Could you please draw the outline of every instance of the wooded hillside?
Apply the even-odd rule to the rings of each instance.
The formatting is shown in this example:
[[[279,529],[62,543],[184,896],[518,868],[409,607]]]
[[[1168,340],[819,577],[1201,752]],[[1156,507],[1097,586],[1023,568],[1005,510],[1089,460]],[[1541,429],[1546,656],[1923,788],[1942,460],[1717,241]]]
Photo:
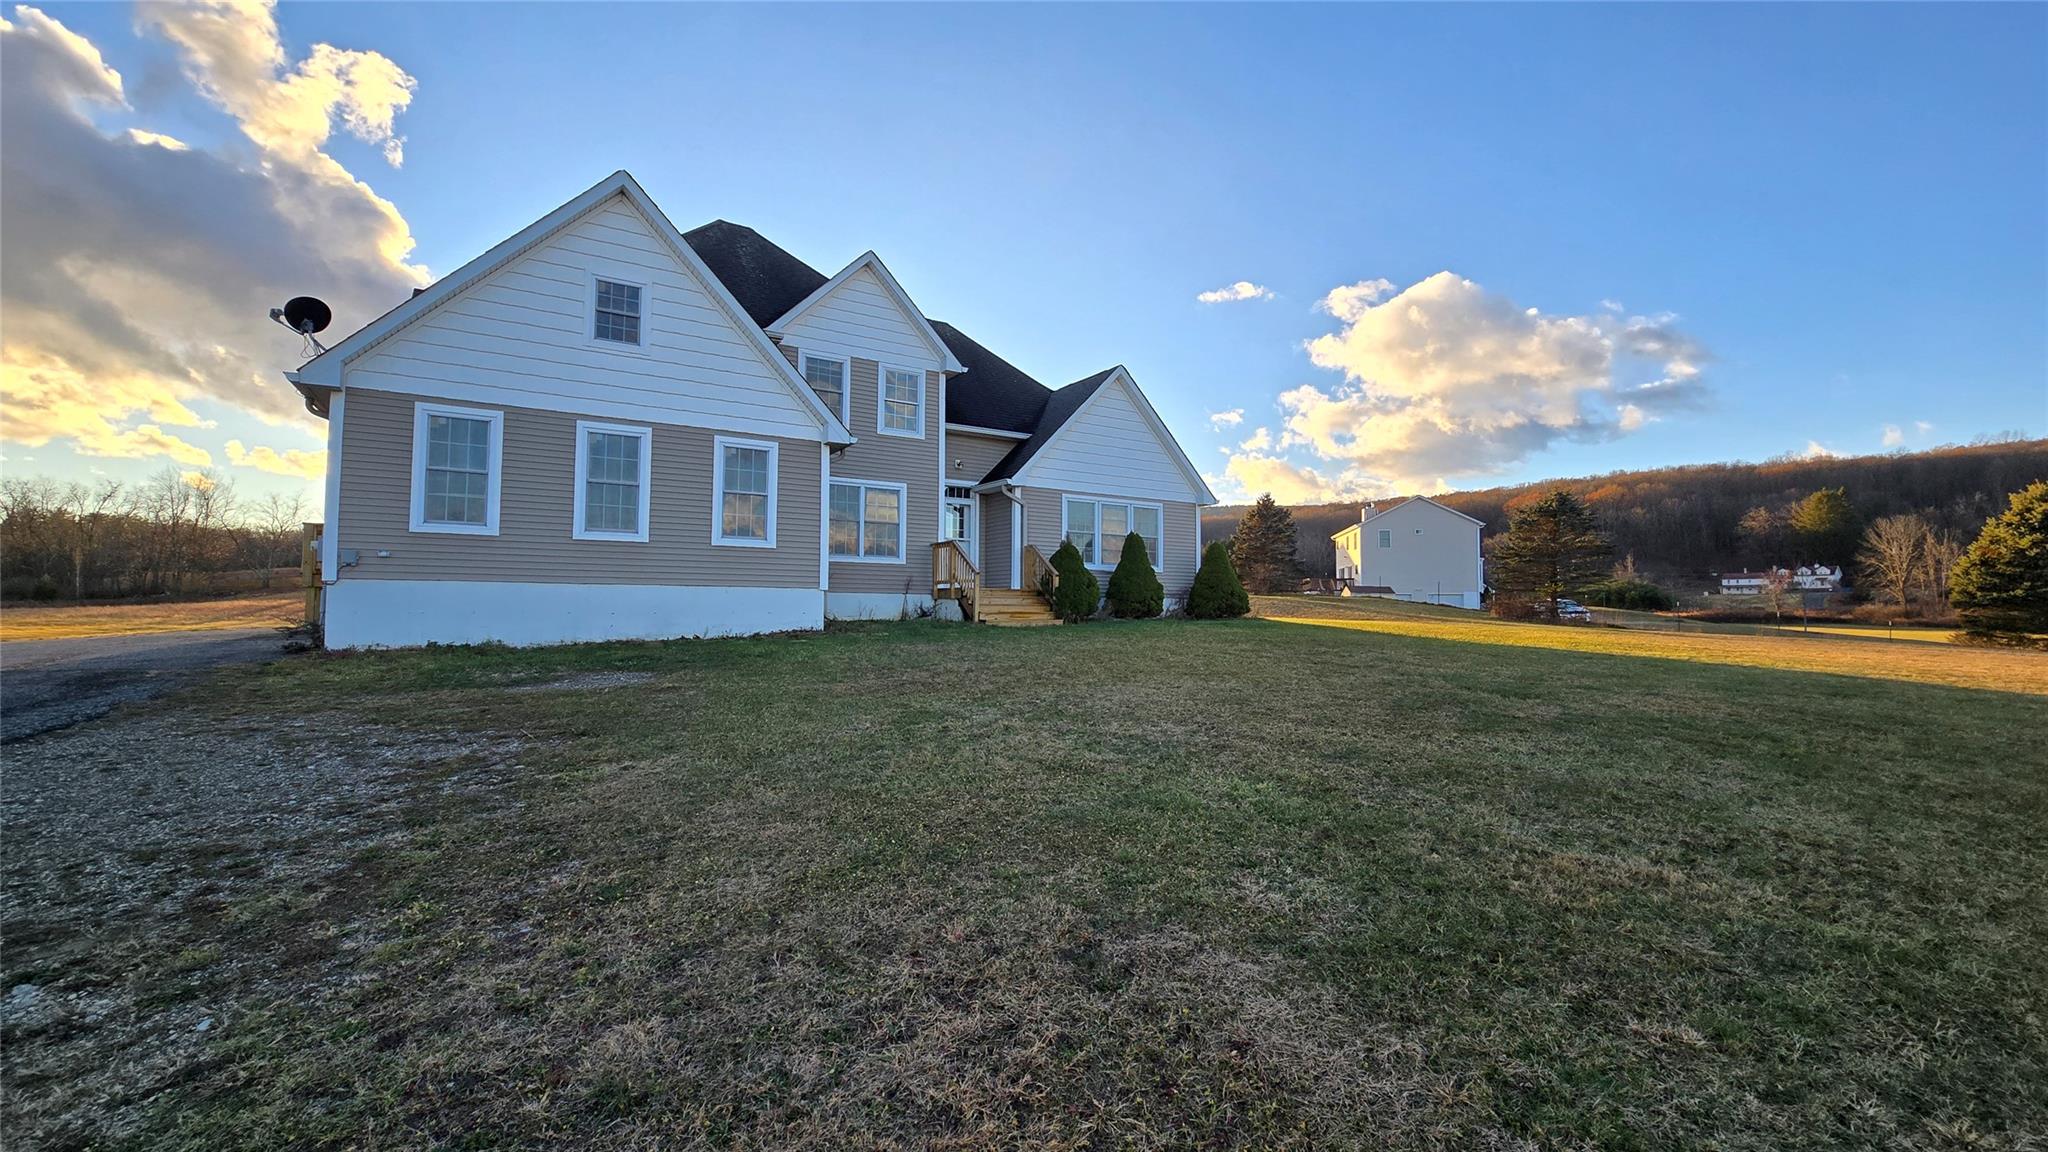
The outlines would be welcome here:
[[[1616,560],[1632,554],[1645,576],[1676,586],[1703,585],[1713,572],[1764,564],[1853,564],[1854,557],[1789,555],[1781,532],[1775,538],[1768,525],[1782,525],[1791,506],[1819,489],[1843,487],[1860,521],[1913,512],[1965,542],[1975,537],[1985,520],[2003,508],[2007,495],[2048,475],[2048,440],[2012,440],[1895,454],[1704,465],[1616,473],[1434,495],[1438,501],[1487,522],[1486,536],[1506,530],[1509,510],[1556,487],[1565,488],[1586,499],[1613,540]],[[1293,509],[1304,576],[1334,576],[1334,557],[1329,535],[1359,518],[1360,502],[1301,506]],[[1212,508],[1203,519],[1204,540],[1229,539],[1245,507]],[[1768,516],[1751,517],[1761,507]]]

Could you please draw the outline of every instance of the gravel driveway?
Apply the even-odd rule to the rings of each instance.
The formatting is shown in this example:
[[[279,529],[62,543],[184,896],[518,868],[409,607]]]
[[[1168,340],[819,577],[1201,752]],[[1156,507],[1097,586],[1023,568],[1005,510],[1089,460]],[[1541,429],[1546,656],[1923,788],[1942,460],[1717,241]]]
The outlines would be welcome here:
[[[276,628],[255,628],[9,642],[0,645],[0,743],[11,743],[102,716],[118,705],[159,696],[211,670],[231,664],[267,661],[282,655],[284,638]]]

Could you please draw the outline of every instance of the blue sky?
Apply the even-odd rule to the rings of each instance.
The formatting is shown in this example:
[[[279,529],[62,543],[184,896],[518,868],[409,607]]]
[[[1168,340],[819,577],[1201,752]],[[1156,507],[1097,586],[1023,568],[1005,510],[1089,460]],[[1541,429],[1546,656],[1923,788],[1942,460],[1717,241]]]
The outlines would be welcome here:
[[[418,245],[410,260],[445,273],[616,168],[630,168],[682,228],[721,216],[751,225],[827,273],[872,246],[920,304],[1053,385],[1123,362],[1224,493],[1271,485],[1293,499],[1408,487],[1470,486],[1660,464],[1928,446],[2008,430],[2048,433],[2048,11],[2037,6],[711,6],[286,5],[275,14],[285,73],[322,44],[388,59],[417,83],[394,123],[404,165],[387,165],[381,140],[336,129],[321,149],[395,208]],[[141,126],[245,167],[262,157],[232,110],[196,90],[190,50],[145,29],[127,7],[47,5],[44,12],[93,44],[125,81],[126,107],[94,111],[103,132]],[[227,461],[222,443],[317,451],[317,427],[235,389],[198,385],[182,402],[201,422],[177,433],[255,492],[304,480]],[[55,436],[6,446],[8,471],[141,473],[161,459],[87,454]],[[1349,317],[1317,305],[1333,288],[1381,280]],[[247,356],[291,367],[296,346],[279,331]],[[1195,297],[1241,280],[1270,294],[1212,305]],[[155,416],[133,407],[112,420],[117,432]]]

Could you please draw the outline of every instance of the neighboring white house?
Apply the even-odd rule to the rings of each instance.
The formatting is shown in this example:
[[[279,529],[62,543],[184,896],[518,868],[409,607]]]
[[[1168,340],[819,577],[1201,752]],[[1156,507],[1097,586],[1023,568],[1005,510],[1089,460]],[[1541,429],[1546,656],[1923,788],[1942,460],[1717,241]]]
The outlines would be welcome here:
[[[1723,595],[1749,596],[1762,594],[1774,576],[1783,581],[1784,588],[1804,592],[1835,592],[1841,590],[1844,572],[1840,566],[1803,565],[1795,569],[1769,568],[1762,571],[1741,571],[1721,574],[1719,578],[1720,590]]]
[[[1359,522],[1334,533],[1337,578],[1353,593],[1479,609],[1484,582],[1480,543],[1482,522],[1427,498],[1421,496],[1364,505]]]

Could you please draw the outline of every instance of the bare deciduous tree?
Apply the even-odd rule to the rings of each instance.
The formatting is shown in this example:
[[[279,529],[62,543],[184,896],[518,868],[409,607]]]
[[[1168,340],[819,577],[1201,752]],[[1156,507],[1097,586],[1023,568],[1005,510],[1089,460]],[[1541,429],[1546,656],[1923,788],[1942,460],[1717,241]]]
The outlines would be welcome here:
[[[1883,517],[1872,523],[1865,532],[1858,560],[1866,580],[1889,596],[1892,602],[1905,606],[1908,602],[1910,593],[1922,573],[1922,551],[1929,532],[1927,525],[1919,516],[1908,514]]]

